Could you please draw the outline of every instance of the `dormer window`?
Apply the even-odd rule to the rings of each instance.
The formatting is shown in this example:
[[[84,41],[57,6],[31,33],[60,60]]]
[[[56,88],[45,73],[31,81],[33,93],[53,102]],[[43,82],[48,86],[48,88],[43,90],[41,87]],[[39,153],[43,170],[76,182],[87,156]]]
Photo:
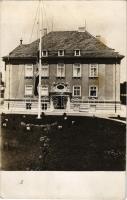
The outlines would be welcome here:
[[[80,51],[81,50],[78,49],[74,50],[74,56],[80,56],[81,54],[80,55]]]
[[[58,50],[58,56],[64,56],[64,50]]]
[[[48,51],[47,50],[43,50],[42,53],[42,57],[47,57],[48,55]]]

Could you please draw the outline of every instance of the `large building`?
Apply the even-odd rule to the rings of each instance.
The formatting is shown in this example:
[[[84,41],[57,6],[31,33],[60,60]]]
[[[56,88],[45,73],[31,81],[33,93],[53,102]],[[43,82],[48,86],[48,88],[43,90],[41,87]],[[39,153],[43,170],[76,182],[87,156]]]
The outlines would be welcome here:
[[[122,58],[125,57],[107,46],[102,42],[100,37],[94,37],[82,27],[77,31],[55,31],[47,33],[45,29],[45,35],[42,38],[42,57],[41,80],[41,106],[42,112],[53,112],[57,111],[70,112],[109,112],[117,112],[120,108],[120,63]],[[22,44],[22,40],[20,41],[20,45],[10,52],[8,56],[3,57],[5,64],[6,78],[5,101],[5,111],[7,112],[32,113],[37,114],[38,102],[38,59],[39,39],[29,44]]]

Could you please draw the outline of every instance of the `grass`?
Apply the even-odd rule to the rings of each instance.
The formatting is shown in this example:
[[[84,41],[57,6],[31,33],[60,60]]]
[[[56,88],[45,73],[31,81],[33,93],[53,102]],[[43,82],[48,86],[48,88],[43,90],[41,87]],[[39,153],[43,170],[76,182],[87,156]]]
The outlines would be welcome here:
[[[8,118],[7,127],[2,127],[2,146],[1,150],[2,154],[2,170],[37,170],[74,171],[120,171],[125,170],[126,129],[125,124],[118,122],[94,117],[90,117],[68,116],[66,121],[63,116],[43,116],[42,120],[37,120],[35,116],[11,115],[6,116],[2,115],[2,121],[5,121],[5,118]],[[49,139],[48,145],[49,143],[48,151],[45,162],[44,162],[42,150],[42,142],[40,142],[40,137],[47,136]],[[26,130],[26,126],[22,125],[21,127],[21,122],[33,124],[31,127],[31,131]],[[40,126],[43,124],[45,127]],[[9,143],[9,146],[5,145]],[[39,158],[41,154],[42,158]]]

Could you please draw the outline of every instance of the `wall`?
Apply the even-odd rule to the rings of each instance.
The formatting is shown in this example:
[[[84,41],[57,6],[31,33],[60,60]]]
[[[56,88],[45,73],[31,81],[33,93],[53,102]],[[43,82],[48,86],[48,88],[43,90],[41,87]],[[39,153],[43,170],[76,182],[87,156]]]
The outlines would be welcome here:
[[[57,69],[57,68],[56,64],[50,64],[49,71],[49,77],[48,79],[44,79],[42,80],[42,84],[49,84],[49,91],[53,82],[62,82],[69,83],[71,91],[72,91],[73,85],[81,85],[82,87],[82,91],[81,89],[83,99],[88,101],[89,91],[89,86],[94,84],[98,85],[98,100],[102,100],[115,101],[115,81],[117,86],[116,89],[116,100],[119,101],[120,99],[120,85],[119,83],[120,79],[119,74],[119,70],[120,66],[116,64],[116,80],[115,77],[115,65],[107,64],[99,64],[99,70],[98,68],[99,77],[96,79],[90,79],[89,76],[89,68],[88,64],[82,64],[82,76],[80,79],[76,79],[72,78],[73,65],[71,64],[66,64],[66,68],[65,73],[66,74],[65,79],[59,79],[56,77]],[[24,97],[25,88],[25,84],[33,84],[34,87],[34,78],[32,79],[25,79],[24,76],[25,67],[22,63],[22,65],[7,65],[6,68],[6,82],[5,99],[12,98],[23,99]],[[37,65],[34,65],[34,73],[35,73]]]

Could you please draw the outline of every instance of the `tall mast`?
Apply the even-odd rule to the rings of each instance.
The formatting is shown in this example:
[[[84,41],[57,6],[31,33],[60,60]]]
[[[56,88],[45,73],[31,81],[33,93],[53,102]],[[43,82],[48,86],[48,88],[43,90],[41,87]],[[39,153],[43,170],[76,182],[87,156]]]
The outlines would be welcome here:
[[[39,4],[40,2],[39,9],[39,39],[40,37],[39,44],[39,68],[38,66],[39,70],[39,77],[38,92],[39,93],[38,96],[39,94],[38,99],[38,119],[42,118],[41,117],[41,69],[42,61],[41,63],[42,55],[42,23],[41,8],[41,0],[38,1],[40,1]]]

